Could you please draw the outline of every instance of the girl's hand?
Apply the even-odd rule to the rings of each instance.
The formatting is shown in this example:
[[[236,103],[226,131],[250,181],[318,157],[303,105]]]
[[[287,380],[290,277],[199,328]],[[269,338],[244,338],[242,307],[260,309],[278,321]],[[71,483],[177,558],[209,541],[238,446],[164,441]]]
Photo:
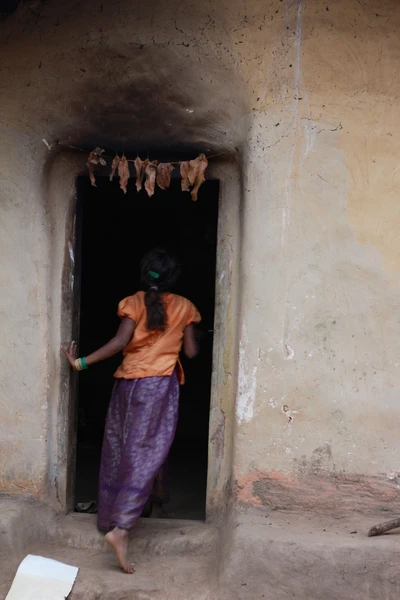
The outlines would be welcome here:
[[[75,341],[71,342],[71,343],[69,351],[61,345],[61,350],[64,354],[68,360],[71,366],[75,371],[76,369],[75,362],[77,358],[77,345]]]

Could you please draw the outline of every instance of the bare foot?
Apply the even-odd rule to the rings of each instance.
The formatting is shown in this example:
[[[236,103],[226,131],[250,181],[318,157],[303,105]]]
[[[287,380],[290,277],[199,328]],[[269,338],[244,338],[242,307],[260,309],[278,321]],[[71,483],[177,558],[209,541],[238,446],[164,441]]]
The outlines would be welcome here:
[[[131,574],[135,572],[133,564],[129,563],[127,557],[129,532],[125,530],[115,527],[113,530],[106,534],[105,539],[115,552],[117,557],[118,563],[122,570],[126,573]]]

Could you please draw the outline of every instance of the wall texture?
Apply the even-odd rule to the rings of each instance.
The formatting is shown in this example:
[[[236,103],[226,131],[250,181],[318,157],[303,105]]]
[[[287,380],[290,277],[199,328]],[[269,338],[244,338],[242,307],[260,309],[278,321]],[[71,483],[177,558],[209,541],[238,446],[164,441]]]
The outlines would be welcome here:
[[[1,376],[0,381],[0,488],[6,491],[37,494],[41,491],[46,469],[46,451],[48,398],[47,389],[48,324],[47,284],[48,246],[45,208],[40,197],[40,182],[43,163],[40,152],[26,132],[13,129],[7,126],[7,119],[2,114],[0,128],[1,149],[0,158],[0,323],[1,348],[0,353]]]
[[[397,493],[382,482],[388,469],[400,470],[397,403],[400,323],[396,310],[399,302],[400,213],[396,203],[400,172],[397,166],[400,46],[400,10],[395,0],[339,0],[323,3],[313,0],[257,2],[163,2],[133,3],[126,0],[111,2],[41,2],[37,0],[21,4],[16,12],[0,20],[0,215],[1,297],[0,468],[2,489],[44,494],[57,475],[56,426],[62,430],[59,385],[55,383],[60,368],[57,343],[62,331],[60,306],[53,311],[54,289],[61,294],[69,235],[64,226],[71,199],[71,174],[84,166],[84,158],[72,158],[54,199],[49,181],[54,162],[61,146],[118,148],[127,151],[154,150],[181,155],[192,149],[234,154],[241,167],[240,250],[234,314],[230,315],[229,327],[239,329],[238,369],[235,420],[232,450],[237,499],[246,502],[292,507],[316,503],[312,490],[316,477],[328,496],[348,490],[387,500]],[[220,265],[229,263],[230,246],[227,238],[219,256]],[[236,375],[224,364],[227,378]]]
[[[398,191],[400,174],[397,166],[398,134],[394,114],[399,110],[398,87],[395,77],[400,65],[400,45],[396,36],[400,13],[395,3],[337,2],[322,7],[321,3],[299,2],[292,5],[287,16],[287,28],[271,53],[260,100],[261,110],[255,112],[250,137],[244,153],[245,192],[244,211],[241,330],[237,414],[238,429],[236,468],[241,499],[287,507],[320,503],[333,507],[332,489],[345,493],[353,487],[354,499],[364,494],[393,496],[396,492],[355,474],[379,477],[392,469],[398,471],[398,406],[399,322],[397,311],[399,300],[399,222]],[[335,474],[334,487],[328,482],[314,494],[304,492],[304,480]]]

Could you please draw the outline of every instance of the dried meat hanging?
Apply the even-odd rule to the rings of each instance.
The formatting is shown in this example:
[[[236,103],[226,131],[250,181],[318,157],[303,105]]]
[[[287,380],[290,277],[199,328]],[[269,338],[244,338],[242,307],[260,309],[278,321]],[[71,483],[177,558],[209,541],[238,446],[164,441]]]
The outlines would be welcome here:
[[[187,161],[182,161],[180,164],[181,186],[182,191],[190,191],[190,185],[188,176],[189,170],[189,162]]]
[[[144,162],[138,157],[137,157],[134,162],[135,167],[136,171],[136,188],[138,192],[141,191],[145,174],[145,170],[149,161],[147,158]]]
[[[144,181],[144,186],[149,197],[154,195],[156,183],[161,189],[166,190],[170,187],[172,172],[176,163],[159,163],[155,160],[151,161],[148,159],[142,161],[139,156],[134,161],[136,173],[136,188],[138,192],[142,189]],[[205,172],[208,165],[208,159],[203,152],[195,159],[188,161],[182,161],[179,163],[181,179],[181,189],[190,193],[193,201],[198,200],[198,192],[200,187],[205,180]],[[126,195],[127,187],[130,176],[129,163],[125,156],[116,155],[112,162],[109,178],[111,182],[117,171],[120,178],[120,187]],[[102,155],[105,151],[97,146],[89,155],[86,163],[89,173],[91,184],[96,187],[96,182],[94,174],[95,170],[102,166],[106,166],[106,162]]]
[[[200,157],[195,158],[197,159],[191,160],[189,162],[188,175],[188,179],[190,187],[192,187],[195,183],[199,171],[200,165]]]
[[[145,169],[145,188],[148,195],[150,198],[154,195],[156,179],[157,167],[157,161],[148,162],[148,163]]]
[[[110,180],[111,182],[119,165],[121,158],[117,155],[116,155],[113,160],[112,163],[110,176]]]
[[[120,160],[118,166],[118,173],[120,177],[120,187],[126,195],[127,191],[127,187],[128,181],[130,177],[129,166],[128,162],[125,156],[123,156]]]
[[[94,173],[95,170],[98,169],[99,165],[104,166],[107,164],[105,160],[101,155],[106,151],[98,147],[96,147],[89,155],[86,165],[88,169],[91,183],[92,186],[97,187],[95,178]]]
[[[171,178],[172,171],[174,170],[174,166],[170,163],[161,163],[157,165],[156,181],[157,185],[163,190],[167,190],[170,186]]]
[[[180,172],[182,180],[181,183],[181,190],[190,192],[193,201],[197,201],[199,188],[205,180],[204,175],[206,169],[208,165],[208,161],[205,155],[202,152],[196,159],[189,161],[182,161],[180,164]]]
[[[194,161],[189,162],[197,162],[196,167],[196,173],[192,190],[191,191],[191,196],[193,201],[197,201],[198,197],[198,192],[200,187],[205,180],[204,174],[206,169],[208,165],[208,161],[205,155],[203,153]]]

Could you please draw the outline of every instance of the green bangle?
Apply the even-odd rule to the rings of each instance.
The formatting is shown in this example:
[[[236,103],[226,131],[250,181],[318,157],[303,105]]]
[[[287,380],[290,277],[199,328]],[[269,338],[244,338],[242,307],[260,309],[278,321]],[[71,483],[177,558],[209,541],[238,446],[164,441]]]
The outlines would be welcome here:
[[[88,369],[88,364],[87,366],[86,358],[84,357],[80,359],[82,367],[83,371],[84,370]]]

